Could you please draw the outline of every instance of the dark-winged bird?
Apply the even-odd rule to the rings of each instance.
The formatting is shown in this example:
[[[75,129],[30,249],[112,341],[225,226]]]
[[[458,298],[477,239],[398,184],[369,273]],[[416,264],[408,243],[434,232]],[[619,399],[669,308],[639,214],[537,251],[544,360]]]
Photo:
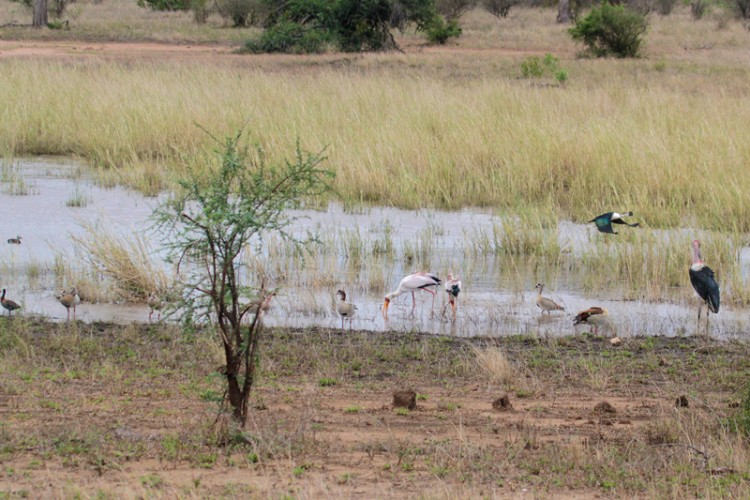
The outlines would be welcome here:
[[[720,306],[720,290],[712,269],[705,265],[701,258],[699,239],[692,242],[693,252],[692,264],[689,271],[690,280],[693,287],[701,299],[698,315],[699,322],[704,301],[708,309],[706,317],[706,328],[708,331],[708,321],[710,312],[718,314]]]
[[[610,212],[600,215],[589,221],[595,223],[598,230],[603,233],[618,234],[613,230],[612,223],[620,224],[624,224],[630,227],[638,227],[639,223],[629,224],[621,218],[627,216],[629,217],[633,215],[632,210],[624,213]]]
[[[594,334],[597,334],[599,326],[605,326],[609,324],[609,314],[607,309],[599,306],[594,306],[579,312],[574,319],[574,327],[582,323],[586,323],[592,325]]]
[[[20,308],[21,306],[15,302],[11,300],[5,298],[6,293],[6,289],[2,289],[2,294],[0,297],[0,303],[8,312],[8,316],[12,315],[12,311]]]
[[[453,314],[454,321],[456,317],[457,299],[459,294],[461,290],[462,284],[459,276],[453,276],[451,271],[449,272],[445,283],[444,288],[448,296],[448,301],[445,305],[443,309],[443,314],[446,307],[450,304]]]

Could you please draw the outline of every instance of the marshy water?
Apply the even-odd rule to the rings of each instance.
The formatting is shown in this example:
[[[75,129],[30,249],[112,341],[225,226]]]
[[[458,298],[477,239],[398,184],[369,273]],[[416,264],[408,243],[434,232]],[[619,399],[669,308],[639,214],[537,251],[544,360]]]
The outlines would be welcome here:
[[[482,210],[445,211],[355,207],[351,209],[332,203],[324,210],[295,210],[292,232],[301,237],[315,237],[317,242],[307,244],[302,250],[273,237],[252,244],[243,257],[248,282],[257,284],[260,279],[279,290],[265,321],[271,326],[341,326],[334,307],[334,293],[341,288],[358,308],[353,324],[354,329],[416,331],[463,336],[498,336],[516,334],[555,336],[574,334],[572,318],[578,311],[596,305],[608,308],[612,324],[599,331],[611,335],[688,335],[696,333],[698,300],[690,286],[688,275],[690,248],[681,241],[692,239],[691,230],[656,231],[623,227],[619,236],[598,234],[592,225],[575,224],[567,221],[534,223],[529,230],[523,217],[498,215]],[[149,218],[159,200],[122,188],[99,187],[83,167],[66,160],[19,160],[3,163],[0,196],[3,212],[0,236],[4,250],[0,265],[0,286],[8,289],[8,297],[24,306],[20,313],[64,320],[67,312],[54,295],[85,274],[99,289],[109,289],[106,277],[93,272],[84,250],[74,240],[91,236],[91,228],[101,228],[125,238],[138,234],[148,243],[153,260],[171,274]],[[641,281],[622,278],[636,274],[634,270],[615,266],[627,244],[636,245],[628,231],[650,232],[657,241],[679,235],[679,273],[660,284],[641,277]],[[429,270],[444,278],[449,269],[463,281],[456,320],[452,322],[449,309],[443,314],[447,294],[440,287],[431,310],[432,295],[419,291],[414,315],[410,293],[394,299],[386,322],[381,315],[384,294],[397,289],[400,278],[417,270]],[[148,306],[120,301],[115,294],[100,293],[96,302],[87,299],[78,307],[77,318],[84,321],[148,321]],[[725,299],[719,314],[710,318],[710,334],[723,339],[741,337],[750,331],[750,310]],[[566,311],[541,315],[535,303],[535,283],[546,283],[544,294],[564,306]],[[750,276],[750,249],[737,247],[735,289]],[[22,236],[22,245],[6,244],[5,239]],[[704,251],[707,264],[712,266],[712,256]]]

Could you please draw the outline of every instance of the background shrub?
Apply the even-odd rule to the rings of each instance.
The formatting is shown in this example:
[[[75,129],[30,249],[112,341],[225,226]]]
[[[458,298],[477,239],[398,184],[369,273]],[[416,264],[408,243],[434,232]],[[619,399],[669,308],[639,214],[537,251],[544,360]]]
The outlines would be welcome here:
[[[327,39],[326,34],[320,30],[303,26],[293,21],[286,20],[278,23],[268,28],[256,39],[248,41],[245,46],[245,51],[255,53],[270,53],[275,52],[305,54],[319,53],[324,50]]]
[[[137,4],[141,7],[148,7],[153,10],[162,11],[184,11],[189,9],[191,5],[191,0],[137,0]]]
[[[568,31],[574,40],[582,41],[590,53],[598,58],[612,55],[619,57],[638,57],[648,26],[648,22],[645,16],[633,10],[620,5],[614,6],[605,1],[599,6],[594,8],[582,19],[577,20],[575,26]]]
[[[445,44],[450,37],[459,37],[462,31],[456,19],[454,19],[447,21],[438,16],[431,27],[427,29],[426,33],[429,41],[433,44]]]

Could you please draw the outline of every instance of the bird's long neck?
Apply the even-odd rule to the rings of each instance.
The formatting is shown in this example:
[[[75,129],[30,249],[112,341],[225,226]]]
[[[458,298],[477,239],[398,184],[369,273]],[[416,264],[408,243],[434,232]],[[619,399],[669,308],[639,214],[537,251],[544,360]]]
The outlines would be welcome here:
[[[538,296],[541,296],[542,295],[543,287],[544,286],[539,286],[538,289]]]
[[[4,288],[2,291],[2,296],[0,296],[0,300],[5,300],[6,291]]]
[[[694,245],[693,248],[693,260],[692,262],[693,266],[700,266],[704,264],[702,260],[701,261],[700,249],[698,245]]]
[[[386,295],[387,300],[391,300],[396,297],[406,292],[406,290],[399,288],[399,289]]]

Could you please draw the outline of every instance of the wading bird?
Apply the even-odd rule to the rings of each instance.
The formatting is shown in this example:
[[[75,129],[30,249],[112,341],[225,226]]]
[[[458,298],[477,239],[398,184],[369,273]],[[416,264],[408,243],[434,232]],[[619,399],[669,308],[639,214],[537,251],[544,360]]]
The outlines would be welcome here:
[[[594,334],[598,334],[598,327],[608,324],[609,320],[609,314],[606,308],[595,306],[586,310],[579,312],[574,319],[574,327],[582,323],[586,323],[592,325]]]
[[[157,320],[161,320],[160,319],[161,310],[164,304],[163,300],[158,296],[156,292],[152,291],[149,295],[147,300],[147,304],[150,309],[149,317],[148,318],[150,322],[152,319],[152,315],[155,310],[158,312]]]
[[[352,329],[352,316],[357,312],[357,307],[353,304],[346,301],[346,293],[342,290],[338,290],[336,293],[337,302],[336,303],[336,312],[340,315],[342,322],[342,331],[344,328],[344,320],[347,319],[349,320],[350,330]]]
[[[453,314],[453,318],[455,321],[457,306],[457,298],[462,288],[462,284],[459,276],[453,276],[451,272],[449,272],[445,283],[444,288],[448,296],[448,302],[444,305],[443,314],[445,313],[445,308],[450,304]]]
[[[692,264],[689,271],[690,280],[693,287],[701,299],[698,312],[698,321],[700,321],[703,303],[707,304],[706,323],[706,330],[708,330],[709,313],[718,314],[720,306],[720,290],[712,269],[705,265],[701,258],[699,239],[692,242],[693,252]]]
[[[638,227],[639,223],[629,224],[621,218],[627,216],[629,217],[633,215],[632,210],[624,213],[610,212],[600,215],[589,221],[595,223],[598,230],[603,233],[618,234],[613,230],[612,223],[620,224],[624,224],[630,227]]]
[[[15,238],[11,238],[7,240],[7,243],[11,244],[15,244],[20,245],[22,237],[20,235]]]
[[[550,311],[560,310],[564,311],[564,308],[549,298],[542,296],[542,292],[544,287],[544,283],[537,283],[535,287],[538,291],[536,302],[537,306],[541,309],[541,313],[544,314],[544,312],[550,313]]]
[[[80,298],[75,287],[73,287],[69,292],[64,290],[56,297],[61,304],[66,307],[67,311],[67,320],[71,319],[70,318],[70,312],[71,306],[73,309],[73,315],[74,321],[76,314],[76,308],[81,302]]]
[[[396,297],[404,293],[411,292],[413,301],[412,315],[414,312],[416,304],[414,293],[420,289],[433,295],[432,305],[434,309],[434,302],[435,292],[427,288],[438,285],[442,282],[440,278],[430,273],[422,272],[418,272],[407,276],[401,280],[397,290],[386,295],[384,301],[384,305],[382,311],[384,318],[388,319],[387,311],[391,300]]]
[[[8,315],[11,316],[13,311],[18,309],[22,306],[11,300],[5,298],[6,293],[6,289],[2,288],[2,296],[0,296],[0,305],[8,311]]]

